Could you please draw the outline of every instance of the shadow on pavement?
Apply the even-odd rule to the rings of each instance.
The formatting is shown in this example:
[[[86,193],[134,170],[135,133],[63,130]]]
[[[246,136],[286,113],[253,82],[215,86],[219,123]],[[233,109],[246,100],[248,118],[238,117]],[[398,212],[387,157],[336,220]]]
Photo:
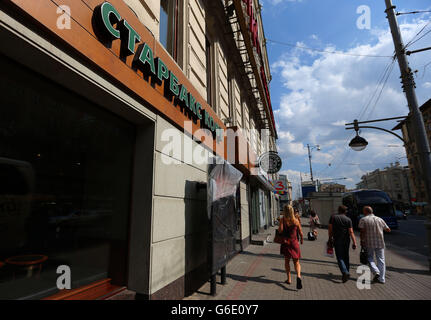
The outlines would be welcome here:
[[[431,272],[427,270],[417,270],[411,269],[397,268],[389,266],[387,266],[385,270],[390,271],[398,273],[404,273],[415,274],[426,275],[431,276]]]
[[[337,284],[341,284],[342,283],[341,279],[341,275],[335,275],[331,273],[325,274],[319,274],[313,273],[301,272],[301,275],[310,278],[316,278],[325,280],[330,281]],[[285,273],[285,270],[273,268],[271,270],[278,272]],[[350,280],[356,281],[356,279],[352,277],[350,277]],[[340,281],[336,281],[336,279],[338,280]]]
[[[283,285],[283,283],[278,281],[267,279],[265,279],[265,276],[259,276],[251,277],[229,274],[225,275],[235,281],[244,282],[251,281],[260,283],[271,284],[275,284],[282,288],[286,290],[293,291],[298,291],[296,290],[290,289]]]

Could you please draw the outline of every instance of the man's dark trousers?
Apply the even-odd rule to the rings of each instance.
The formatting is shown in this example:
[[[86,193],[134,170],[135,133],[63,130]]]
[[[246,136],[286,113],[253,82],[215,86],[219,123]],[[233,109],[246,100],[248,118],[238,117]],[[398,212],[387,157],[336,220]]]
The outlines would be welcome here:
[[[343,274],[349,274],[350,266],[349,259],[349,255],[350,239],[347,241],[334,241],[334,247],[337,260],[340,270]]]

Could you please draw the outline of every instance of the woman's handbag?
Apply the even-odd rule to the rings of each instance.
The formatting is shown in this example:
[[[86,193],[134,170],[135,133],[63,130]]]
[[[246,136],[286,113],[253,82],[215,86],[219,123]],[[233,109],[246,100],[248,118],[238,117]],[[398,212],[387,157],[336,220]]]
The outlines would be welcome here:
[[[367,265],[368,263],[368,253],[366,249],[367,248],[361,247],[360,256],[360,263],[364,265]]]
[[[278,229],[276,229],[275,236],[273,241],[274,243],[283,244],[285,241],[285,237],[281,234],[283,233],[279,233]]]
[[[290,245],[290,239],[287,237],[285,232],[286,226],[284,222],[284,219],[281,219],[283,220],[279,222],[282,223],[282,230],[281,234],[277,228],[276,231],[275,236],[273,242],[276,243],[281,244],[285,244]]]

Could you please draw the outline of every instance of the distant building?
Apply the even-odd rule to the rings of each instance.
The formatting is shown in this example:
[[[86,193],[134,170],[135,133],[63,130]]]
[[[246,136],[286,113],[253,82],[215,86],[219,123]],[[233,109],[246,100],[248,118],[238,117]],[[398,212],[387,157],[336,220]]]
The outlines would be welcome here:
[[[425,185],[418,168],[420,168],[419,158],[417,154],[417,148],[413,134],[411,116],[410,115],[391,130],[397,130],[401,129],[403,138],[405,141],[405,147],[408,161],[408,165],[410,169],[410,176],[412,188],[411,192],[414,203],[422,203],[426,202],[426,196]],[[431,99],[430,99],[420,107],[422,114],[428,139],[428,140],[431,145]]]
[[[342,204],[342,193],[334,192],[310,192],[310,201],[309,206],[310,210],[315,211],[319,217],[321,225],[326,226],[328,225],[331,215],[337,212],[338,207]]]
[[[341,184],[335,183],[324,183],[319,186],[319,192],[336,193],[342,193],[346,192],[346,186]]]
[[[279,177],[279,179],[285,187],[285,192],[280,194],[279,201],[280,207],[280,211],[283,210],[284,205],[291,205],[292,203],[292,184],[288,179],[287,175],[280,174]]]
[[[397,162],[389,167],[387,167],[383,170],[378,169],[366,174],[361,178],[361,182],[357,184],[357,189],[378,189],[387,193],[395,203],[409,205],[411,200],[411,184],[409,180],[409,168],[402,166]]]

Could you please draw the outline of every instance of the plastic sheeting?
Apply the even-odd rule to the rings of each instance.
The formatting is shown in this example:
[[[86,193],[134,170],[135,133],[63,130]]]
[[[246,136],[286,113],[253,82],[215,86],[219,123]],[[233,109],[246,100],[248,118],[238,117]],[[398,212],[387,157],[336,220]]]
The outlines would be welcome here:
[[[210,270],[213,275],[220,269],[226,265],[236,252],[235,250],[237,225],[238,220],[237,216],[236,197],[238,185],[242,177],[242,173],[226,162],[222,164],[215,164],[210,173],[208,179],[208,213],[211,223],[209,244],[210,248]]]

